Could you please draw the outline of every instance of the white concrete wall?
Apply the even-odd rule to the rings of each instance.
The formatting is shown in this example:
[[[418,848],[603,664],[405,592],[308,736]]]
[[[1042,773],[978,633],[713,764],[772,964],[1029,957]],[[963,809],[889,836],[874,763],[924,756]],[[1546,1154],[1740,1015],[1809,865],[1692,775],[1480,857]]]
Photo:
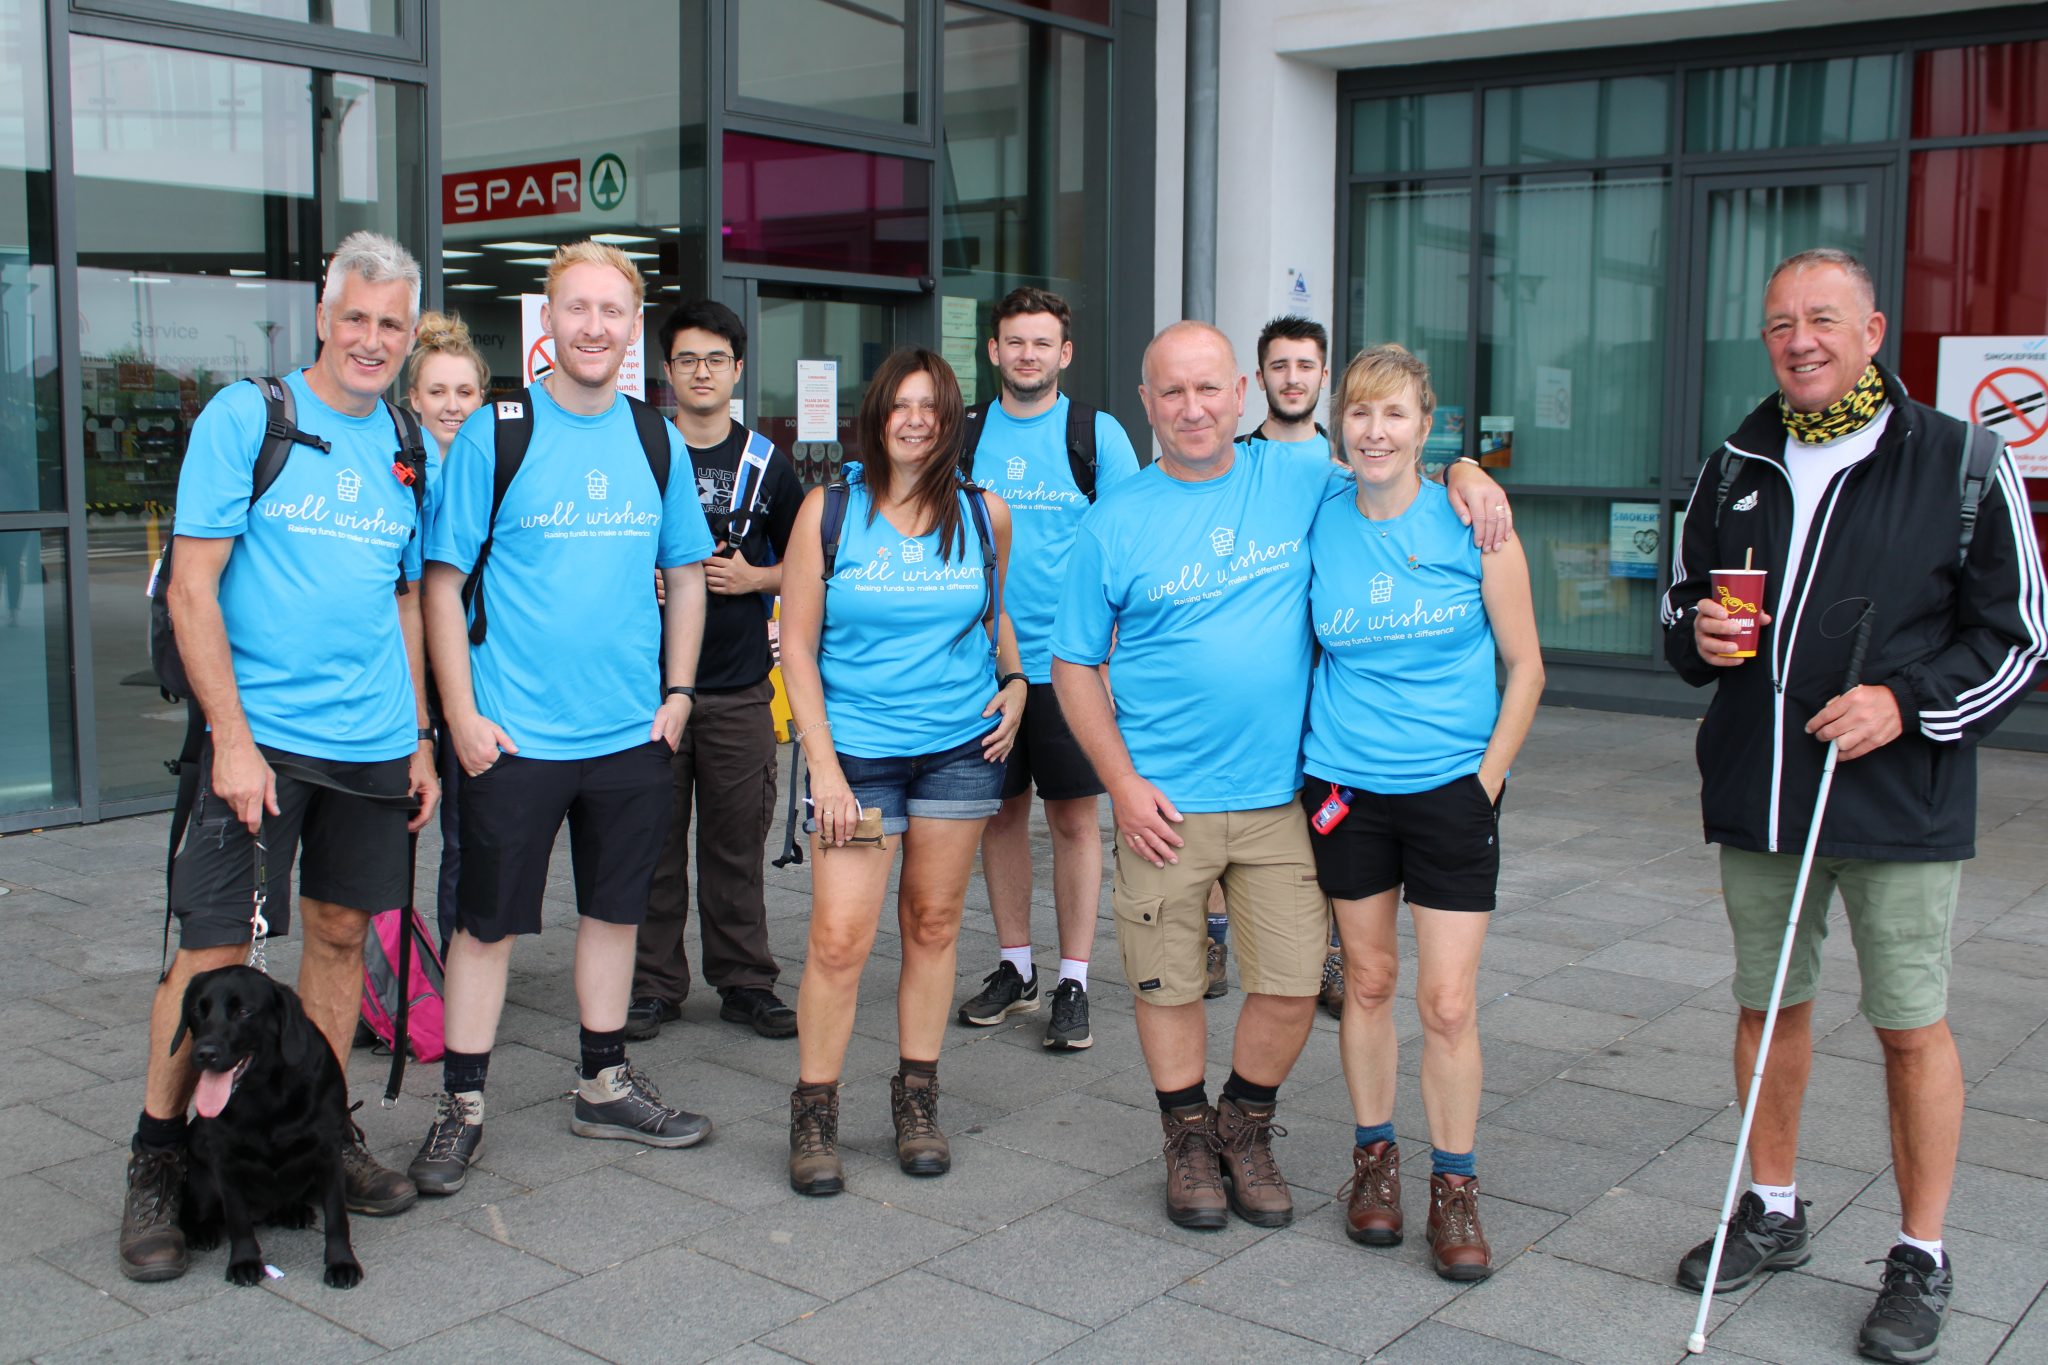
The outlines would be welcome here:
[[[1780,30],[1982,7],[1961,0],[1460,0],[1222,0],[1217,322],[1237,344],[1243,369],[1253,366],[1252,345],[1262,324],[1283,309],[1288,268],[1309,272],[1309,314],[1331,327],[1336,319],[1336,76],[1346,70]],[[1180,317],[1186,0],[1159,0],[1155,320],[1160,326]],[[1255,389],[1247,403],[1247,426],[1264,414]],[[1795,31],[1787,34],[1787,55],[1805,55]]]

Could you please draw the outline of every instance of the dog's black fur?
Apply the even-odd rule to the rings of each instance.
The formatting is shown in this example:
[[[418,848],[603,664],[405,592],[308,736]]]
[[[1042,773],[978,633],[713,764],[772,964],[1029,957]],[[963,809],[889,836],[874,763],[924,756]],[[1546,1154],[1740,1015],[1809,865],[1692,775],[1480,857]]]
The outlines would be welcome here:
[[[191,1156],[180,1219],[190,1247],[203,1251],[218,1245],[224,1231],[231,1245],[226,1279],[242,1287],[260,1283],[266,1272],[254,1228],[258,1219],[289,1228],[311,1227],[316,1203],[321,1206],[325,1236],[325,1283],[338,1289],[358,1285],[363,1273],[350,1244],[341,1147],[349,1124],[344,1076],[333,1052],[292,989],[251,968],[232,965],[199,974],[189,982],[171,1052],[175,1054],[189,1031],[193,1039],[193,1064],[202,1071],[231,1071],[246,1058],[249,1062],[226,1105],[215,1118],[195,1117],[188,1132]]]

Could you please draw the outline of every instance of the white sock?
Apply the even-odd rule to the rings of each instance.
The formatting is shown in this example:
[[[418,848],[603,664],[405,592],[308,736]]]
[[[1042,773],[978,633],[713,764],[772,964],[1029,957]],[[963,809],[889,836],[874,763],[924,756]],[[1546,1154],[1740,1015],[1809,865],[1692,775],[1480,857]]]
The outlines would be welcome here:
[[[1059,966],[1059,979],[1075,981],[1084,991],[1087,986],[1088,961],[1062,957]]]
[[[1747,1188],[1764,1202],[1766,1213],[1773,1213],[1789,1219],[1796,1218],[1798,1211],[1796,1192],[1796,1183],[1781,1187],[1761,1185],[1752,1180]]]
[[[1015,968],[1024,981],[1027,988],[1032,984],[1034,968],[1031,947],[1028,943],[1022,946],[1001,948],[1001,959]]]
[[[1943,1264],[1943,1243],[1942,1239],[1926,1240],[1911,1237],[1902,1228],[1897,1239],[1899,1243],[1921,1250],[1933,1258],[1937,1266]]]

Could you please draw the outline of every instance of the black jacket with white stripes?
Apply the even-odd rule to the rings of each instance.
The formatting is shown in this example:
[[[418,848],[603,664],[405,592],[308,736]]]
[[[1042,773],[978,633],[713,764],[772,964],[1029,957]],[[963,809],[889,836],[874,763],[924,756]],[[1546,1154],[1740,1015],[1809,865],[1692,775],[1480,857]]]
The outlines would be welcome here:
[[[2001,451],[1984,490],[1966,562],[1959,562],[1965,424],[1911,399],[1896,377],[1884,373],[1891,413],[1873,454],[1834,477],[1811,521],[1806,551],[1783,616],[1764,629],[1757,657],[1729,669],[1709,665],[1697,654],[1692,620],[1713,568],[1742,566],[1746,549],[1767,572],[1766,607],[1778,599],[1794,514],[1776,395],[1757,407],[1725,445],[1736,458],[1733,480],[1717,510],[1722,474],[1720,451],[1706,461],[1690,498],[1662,612],[1667,657],[1683,680],[1716,689],[1696,741],[1706,839],[1753,851],[1802,852],[1826,750],[1803,727],[1842,688],[1859,597],[1876,604],[1863,681],[1888,687],[1898,700],[1904,732],[1889,744],[1838,767],[1818,848],[1819,855],[1901,861],[1946,861],[1974,856],[1977,746],[2031,690],[2048,654],[2048,591],[2023,484],[2009,452]]]

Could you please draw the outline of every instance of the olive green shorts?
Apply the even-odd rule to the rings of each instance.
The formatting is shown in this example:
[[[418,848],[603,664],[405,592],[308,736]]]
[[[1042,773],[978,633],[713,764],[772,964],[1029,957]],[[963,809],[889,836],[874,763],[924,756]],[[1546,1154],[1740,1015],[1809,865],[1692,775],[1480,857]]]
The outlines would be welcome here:
[[[1207,989],[1207,903],[1210,887],[1220,880],[1230,920],[1230,943],[1246,993],[1301,997],[1317,995],[1330,939],[1330,907],[1318,884],[1306,817],[1293,801],[1267,809],[1214,813],[1186,813],[1175,831],[1185,842],[1175,862],[1159,868],[1123,846],[1117,849],[1112,909],[1126,980],[1140,1001],[1164,1007],[1200,1001]]]
[[[1818,986],[1829,904],[1834,891],[1841,890],[1861,980],[1860,1011],[1875,1029],[1905,1030],[1929,1026],[1944,1017],[1951,960],[1950,934],[1958,899],[1961,862],[1912,862],[1820,857],[1814,863],[1788,967],[1782,1003],[1795,1004],[1812,999]],[[1720,853],[1724,902],[1733,934],[1737,964],[1733,994],[1738,1004],[1754,1010],[1766,1010],[1801,860],[1798,855],[1760,853],[1723,846]]]

